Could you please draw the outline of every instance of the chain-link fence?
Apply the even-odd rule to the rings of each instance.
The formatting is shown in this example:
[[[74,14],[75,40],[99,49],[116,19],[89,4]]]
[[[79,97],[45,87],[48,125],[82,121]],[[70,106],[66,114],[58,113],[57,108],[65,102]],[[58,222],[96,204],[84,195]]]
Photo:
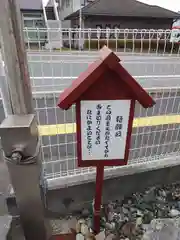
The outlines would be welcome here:
[[[129,159],[129,164],[134,164],[144,162],[152,164],[157,160],[179,155],[180,147],[179,148],[180,132],[179,124],[180,122],[180,79],[179,45],[171,39],[171,31],[155,30],[119,30],[115,36],[115,30],[110,30],[111,34],[105,35],[109,30],[101,30],[100,36],[98,35],[100,30],[83,30],[83,47],[80,52],[78,47],[73,44],[73,29],[63,30],[60,41],[64,43],[57,50],[57,37],[56,40],[56,47],[47,48],[48,41],[46,37],[47,29],[25,29],[28,58],[29,68],[33,93],[33,100],[40,126],[39,127],[42,143],[43,162],[46,169],[46,178],[53,179],[82,175],[93,172],[94,168],[77,168],[76,149],[76,128],[75,111],[74,106],[66,112],[56,107],[60,93],[72,83],[92,62],[98,58],[98,54],[97,50],[105,43],[115,50],[120,57],[123,65],[135,78],[152,96],[157,103],[153,108],[146,110],[142,108],[138,103],[136,106],[135,117],[131,142],[131,147]],[[29,38],[31,31],[36,31],[38,38],[36,39]],[[77,42],[79,38],[79,30],[76,30]],[[60,29],[51,29],[51,31],[60,31]]]
[[[129,160],[129,164],[144,162],[150,162],[173,155],[178,155],[180,150],[179,143],[180,130],[179,126],[180,120],[180,107],[179,103],[180,99],[180,92],[178,88],[159,88],[155,89],[147,89],[148,91],[156,101],[156,105],[151,109],[145,110],[138,104],[136,105],[135,118],[133,125],[133,132],[131,142],[131,148]],[[50,94],[42,93],[42,95],[34,98],[37,115],[40,123],[40,133],[42,137],[42,145],[43,159],[46,166],[47,174],[47,178],[54,178],[79,174],[91,171],[90,169],[77,169],[76,150],[76,138],[75,109],[73,107],[67,111],[63,111],[56,107],[59,94],[55,93]]]

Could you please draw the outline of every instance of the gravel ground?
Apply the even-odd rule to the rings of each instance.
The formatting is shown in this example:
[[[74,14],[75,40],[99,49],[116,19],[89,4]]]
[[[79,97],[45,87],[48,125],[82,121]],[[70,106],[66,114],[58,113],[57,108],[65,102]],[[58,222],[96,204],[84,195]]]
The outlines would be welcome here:
[[[87,209],[83,209],[74,215],[69,215],[64,218],[51,220],[54,235],[53,239],[60,240],[115,240],[180,240],[180,182],[166,186],[161,186],[148,188],[143,192],[136,192],[130,196],[103,204],[101,210],[101,229],[99,234],[95,235],[93,231],[93,203],[91,203]],[[15,229],[13,240],[20,239],[17,232],[17,226]],[[7,186],[5,182],[0,186],[2,193],[4,190],[4,184]],[[1,211],[4,210],[1,203]],[[2,163],[2,169],[4,170],[3,165]]]
[[[180,239],[180,184],[178,183],[167,186],[152,187],[141,193],[135,193],[126,198],[103,204],[101,210],[101,232],[97,235],[94,234],[93,229],[93,204],[89,205],[89,209],[82,209],[82,212],[77,214],[76,216],[68,216],[65,218],[53,220],[52,221],[53,230],[55,235],[63,234],[63,238],[70,238],[78,240],[119,240],[123,239],[130,240],[170,240],[176,240]]]

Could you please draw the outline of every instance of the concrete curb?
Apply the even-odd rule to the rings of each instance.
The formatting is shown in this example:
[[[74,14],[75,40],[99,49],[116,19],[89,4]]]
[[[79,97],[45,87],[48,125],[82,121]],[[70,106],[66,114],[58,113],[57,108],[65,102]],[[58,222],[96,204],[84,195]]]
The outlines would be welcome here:
[[[105,172],[105,180],[112,178],[120,177],[130,175],[156,170],[158,169],[171,167],[175,166],[180,165],[180,156],[176,155],[172,155],[172,156],[165,158],[161,160],[149,161],[147,162],[137,163],[121,167],[106,169]],[[82,173],[78,174],[74,176],[69,176],[58,178],[53,179],[49,179],[47,180],[48,190],[60,189],[61,188],[66,188],[70,186],[80,185],[86,183],[95,181],[96,174],[95,171],[94,172],[82,174]]]

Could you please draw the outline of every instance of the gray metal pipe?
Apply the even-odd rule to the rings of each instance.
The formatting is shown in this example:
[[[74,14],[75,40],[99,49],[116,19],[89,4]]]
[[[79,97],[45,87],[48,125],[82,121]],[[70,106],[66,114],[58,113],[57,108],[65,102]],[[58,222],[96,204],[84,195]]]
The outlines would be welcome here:
[[[3,59],[2,61],[2,57],[0,53],[0,91],[2,99],[3,106],[5,115],[6,118],[7,116],[12,114],[13,112],[10,99],[8,85],[7,77],[8,77],[6,73],[5,75],[5,65]]]
[[[4,60],[6,64],[8,76],[8,85],[10,98],[12,109],[13,114],[30,114],[34,112],[33,108],[32,99],[32,95],[31,86],[29,78],[29,75],[27,67],[27,59],[23,37],[21,16],[20,11],[17,7],[15,0],[0,0],[0,25],[2,37],[2,44],[3,54]]]

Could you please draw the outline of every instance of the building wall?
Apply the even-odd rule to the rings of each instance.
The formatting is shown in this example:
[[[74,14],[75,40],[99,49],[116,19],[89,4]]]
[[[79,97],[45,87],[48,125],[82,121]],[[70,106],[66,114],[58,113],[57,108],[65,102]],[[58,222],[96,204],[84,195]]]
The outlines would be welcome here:
[[[71,26],[71,21],[69,20],[62,20],[62,28],[70,28]]]
[[[71,14],[73,11],[73,0],[62,0],[61,4],[60,15],[62,20],[67,16]],[[77,2],[80,0],[76,0]]]
[[[172,25],[172,20],[170,19],[141,19],[143,18],[135,19],[130,18],[114,17],[90,16],[85,19],[85,28],[95,28],[100,27],[104,29],[108,27],[110,28],[114,28],[117,27],[121,29],[129,28],[130,29],[170,29]]]
[[[37,10],[42,10],[42,0],[16,0],[20,7],[20,9],[24,10],[24,9],[28,10],[26,9]],[[48,6],[52,6],[52,2],[49,0]]]
[[[71,21],[69,20],[64,20],[64,18],[80,9],[81,1],[83,0],[62,0],[62,3],[60,13],[61,18],[62,22],[62,28],[70,28],[71,26]]]
[[[118,201],[124,200],[124,197],[131,197],[133,193],[144,191],[149,187],[160,186],[173,183],[180,181],[180,176],[178,171],[180,171],[180,166],[176,166],[172,167],[166,168],[161,169],[151,170],[139,173],[134,171],[134,173],[130,175],[113,178],[104,180],[103,185],[103,194],[102,201],[105,205],[110,201],[120,200]],[[83,184],[82,185],[79,181],[77,186],[63,187],[59,189],[53,190],[47,192],[47,207],[49,211],[46,213],[55,217],[64,215],[66,217],[68,212],[70,214],[74,213],[81,212],[83,208],[89,209],[91,203],[94,198],[95,190],[95,183],[90,181]],[[119,174],[122,173],[122,169],[119,170]],[[12,206],[9,205],[10,211],[11,211]],[[66,205],[67,202],[70,205]]]
[[[66,17],[74,12],[78,11],[79,10],[81,6],[85,6],[91,2],[95,0],[62,0],[61,5],[60,13],[61,13],[62,20]]]
[[[82,3],[84,5],[82,0],[73,0],[73,12],[78,11],[80,8]]]
[[[63,19],[74,12],[78,11],[80,9],[81,5],[82,7],[85,6],[91,2],[95,0],[62,0],[61,5],[60,14],[62,22],[62,27],[65,28],[70,28],[71,26],[71,21],[69,20],[65,20]]]
[[[46,28],[47,26],[45,22],[42,6],[42,0],[16,0],[20,7],[22,16],[23,26],[25,30],[24,31],[25,37],[24,35],[25,42],[34,43],[45,42],[47,35],[46,31],[41,31],[39,32],[32,29],[39,28]],[[47,19],[50,20],[55,20],[54,8],[52,7],[52,3],[50,0],[46,8]]]
[[[17,0],[17,2],[20,6],[21,9],[25,9],[38,10],[42,9],[42,1],[40,0]]]

